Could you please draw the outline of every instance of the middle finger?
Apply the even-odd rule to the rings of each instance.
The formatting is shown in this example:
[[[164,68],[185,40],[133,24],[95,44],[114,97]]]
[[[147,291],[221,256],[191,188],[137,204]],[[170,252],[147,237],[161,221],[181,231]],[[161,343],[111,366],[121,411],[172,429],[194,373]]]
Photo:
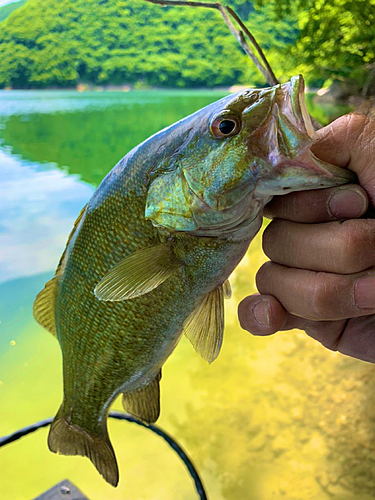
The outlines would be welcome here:
[[[355,219],[342,222],[338,221],[321,224],[303,224],[279,219],[275,219],[265,230],[263,236],[263,248],[265,253],[272,261],[285,266],[311,270],[343,274],[353,274],[375,266],[375,219]]]

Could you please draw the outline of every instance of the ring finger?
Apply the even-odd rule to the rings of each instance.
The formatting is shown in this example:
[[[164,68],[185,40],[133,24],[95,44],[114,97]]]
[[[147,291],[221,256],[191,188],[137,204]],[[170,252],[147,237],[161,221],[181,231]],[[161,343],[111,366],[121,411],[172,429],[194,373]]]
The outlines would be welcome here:
[[[284,308],[290,313],[296,316],[316,321],[339,320],[367,315],[375,313],[375,270],[349,275],[344,275],[291,268],[267,261],[259,270],[256,278],[257,288],[262,295],[271,295],[277,298]]]

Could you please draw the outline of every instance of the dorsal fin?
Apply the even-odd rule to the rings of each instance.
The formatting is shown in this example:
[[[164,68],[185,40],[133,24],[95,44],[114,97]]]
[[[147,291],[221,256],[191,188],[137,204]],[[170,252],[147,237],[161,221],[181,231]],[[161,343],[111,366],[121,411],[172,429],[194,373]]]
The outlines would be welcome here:
[[[94,292],[96,297],[100,300],[107,301],[121,301],[126,300],[140,296],[150,292],[161,284],[166,280],[182,266],[174,254],[171,242],[166,242],[155,246],[139,250],[125,258],[117,264],[106,274],[95,288]]]
[[[146,423],[153,423],[158,419],[160,412],[160,389],[159,384],[161,377],[161,369],[158,374],[150,383],[143,387],[134,391],[128,393],[124,393],[122,402],[125,410],[134,416]]]
[[[33,309],[33,314],[36,321],[43,327],[53,335],[56,336],[55,315],[55,298],[56,276],[49,281],[45,285],[44,289],[38,294],[34,302]]]
[[[219,354],[223,339],[224,321],[224,287],[221,285],[206,295],[198,306],[190,315],[185,322],[184,327],[184,332],[186,336],[192,344],[195,350],[209,363],[215,360]]]
[[[33,309],[33,314],[36,321],[43,327],[56,337],[55,312],[56,280],[61,268],[66,252],[66,250],[83,216],[87,205],[81,210],[81,211],[75,222],[72,230],[69,236],[67,243],[56,270],[55,277],[46,283],[44,288],[37,296],[34,302]]]

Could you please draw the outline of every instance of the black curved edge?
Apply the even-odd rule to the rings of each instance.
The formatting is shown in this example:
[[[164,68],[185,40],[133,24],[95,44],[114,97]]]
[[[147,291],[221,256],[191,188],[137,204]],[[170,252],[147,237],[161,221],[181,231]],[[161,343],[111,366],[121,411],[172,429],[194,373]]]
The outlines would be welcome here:
[[[208,500],[202,481],[192,462],[180,445],[169,435],[160,428],[152,424],[148,425],[130,415],[114,411],[109,413],[109,417],[119,420],[125,420],[150,430],[165,440],[168,444],[177,454],[184,463],[195,484],[195,487],[200,500]],[[8,436],[0,437],[0,447],[7,445],[25,436],[34,432],[39,429],[49,426],[52,422],[54,418],[49,418],[18,430]]]

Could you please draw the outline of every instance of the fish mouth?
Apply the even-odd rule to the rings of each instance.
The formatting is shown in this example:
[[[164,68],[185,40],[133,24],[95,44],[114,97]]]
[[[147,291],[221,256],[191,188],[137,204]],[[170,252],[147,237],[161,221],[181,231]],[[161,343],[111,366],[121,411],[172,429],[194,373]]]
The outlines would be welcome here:
[[[277,89],[275,99],[279,110],[278,117],[278,154],[274,161],[274,168],[277,173],[278,181],[282,181],[279,189],[277,189],[277,194],[285,193],[290,191],[331,187],[351,182],[356,182],[357,177],[353,172],[321,160],[313,154],[310,148],[316,138],[316,133],[306,106],[305,95],[305,85],[302,75],[291,77],[291,80]],[[275,183],[271,183],[276,187]]]
[[[289,175],[297,175],[297,170],[302,169],[301,175],[308,175],[314,178],[321,175],[321,183],[319,187],[327,187],[357,181],[357,177],[355,173],[349,170],[337,166],[324,161],[315,156],[313,152],[308,148],[293,159],[280,163],[277,167],[277,169],[285,169],[292,170]]]
[[[308,113],[305,97],[305,86],[304,79],[302,75],[298,75],[291,78],[290,82],[291,88],[291,98],[293,111],[295,115],[301,118],[301,121],[307,135],[314,141],[316,134],[309,112]]]

